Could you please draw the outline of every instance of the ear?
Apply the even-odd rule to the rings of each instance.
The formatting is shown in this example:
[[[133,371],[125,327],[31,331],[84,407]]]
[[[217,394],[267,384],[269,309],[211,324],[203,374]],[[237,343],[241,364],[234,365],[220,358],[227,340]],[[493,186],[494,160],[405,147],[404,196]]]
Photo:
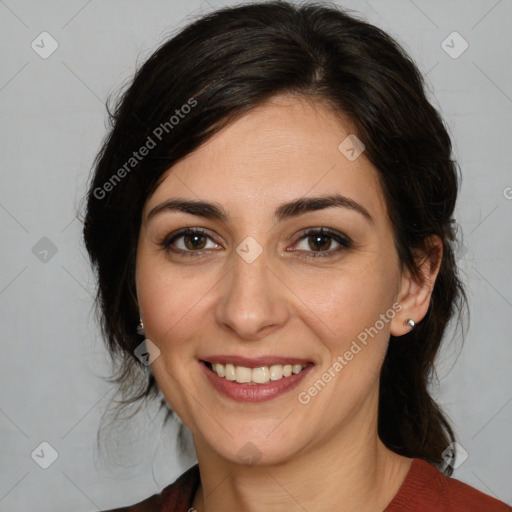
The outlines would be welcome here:
[[[433,288],[441,265],[443,250],[443,245],[441,240],[437,235],[433,235],[425,240],[425,245],[427,252],[421,252],[416,259],[416,263],[419,268],[419,276],[414,276],[409,269],[404,269],[400,280],[399,291],[396,299],[402,306],[400,312],[395,316],[391,322],[390,331],[392,335],[396,337],[404,335],[410,331],[411,327],[405,324],[406,319],[412,319],[416,323],[420,322],[427,313],[430,303]]]

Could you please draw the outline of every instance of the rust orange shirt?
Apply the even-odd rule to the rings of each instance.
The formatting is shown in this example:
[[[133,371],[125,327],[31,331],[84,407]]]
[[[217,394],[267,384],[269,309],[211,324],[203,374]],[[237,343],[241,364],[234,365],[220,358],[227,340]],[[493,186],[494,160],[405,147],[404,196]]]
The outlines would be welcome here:
[[[446,476],[429,463],[419,458],[414,458],[408,473],[404,481],[393,499],[383,512],[512,512],[512,507],[458,480]],[[133,506],[117,509],[109,512],[194,512],[192,505],[193,499],[200,482],[200,478],[198,466],[194,465],[185,472],[172,484],[167,487],[161,492]]]

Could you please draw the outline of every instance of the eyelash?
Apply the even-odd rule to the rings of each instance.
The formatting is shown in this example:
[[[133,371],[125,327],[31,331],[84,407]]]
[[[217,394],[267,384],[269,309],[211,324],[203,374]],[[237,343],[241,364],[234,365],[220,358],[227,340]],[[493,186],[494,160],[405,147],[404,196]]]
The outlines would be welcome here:
[[[338,243],[339,247],[333,250],[323,251],[305,251],[311,253],[311,256],[300,256],[309,259],[332,257],[345,249],[349,249],[353,247],[353,243],[351,239],[345,235],[331,229],[323,228],[313,228],[306,231],[298,240],[296,244],[313,235],[318,235],[325,236],[332,239]],[[206,251],[205,249],[193,251],[189,250],[175,249],[170,248],[177,240],[187,235],[201,235],[211,240],[216,243],[207,232],[200,228],[186,228],[166,236],[159,244],[166,250],[188,257],[193,257]]]

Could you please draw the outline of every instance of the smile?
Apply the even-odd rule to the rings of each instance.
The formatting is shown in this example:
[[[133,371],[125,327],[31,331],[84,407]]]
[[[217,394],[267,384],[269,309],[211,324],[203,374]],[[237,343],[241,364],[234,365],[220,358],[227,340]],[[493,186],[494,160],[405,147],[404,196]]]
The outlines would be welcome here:
[[[302,364],[289,364],[283,365],[279,364],[275,365],[252,368],[241,366],[236,366],[232,364],[212,363],[207,362],[206,365],[220,377],[230,381],[236,381],[237,383],[266,384],[271,381],[277,381],[299,373],[308,365]]]
[[[232,399],[243,402],[260,402],[275,398],[294,388],[315,365],[311,363],[299,363],[273,364],[254,366],[245,366],[240,364],[203,361],[199,361],[208,380],[215,390]]]

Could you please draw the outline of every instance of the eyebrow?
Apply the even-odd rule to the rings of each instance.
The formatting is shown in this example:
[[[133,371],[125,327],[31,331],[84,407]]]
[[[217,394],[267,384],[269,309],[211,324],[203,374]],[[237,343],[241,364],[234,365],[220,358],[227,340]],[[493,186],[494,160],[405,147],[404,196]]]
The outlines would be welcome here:
[[[368,221],[373,224],[373,219],[367,209],[355,201],[338,193],[329,195],[312,197],[305,197],[281,204],[274,212],[274,217],[275,221],[280,222],[307,213],[334,207],[343,208],[354,211],[360,214]],[[228,223],[229,216],[225,209],[217,203],[213,203],[202,201],[175,199],[169,199],[154,207],[147,215],[147,221],[159,214],[163,212],[174,211],[179,211],[209,219],[213,219]]]

